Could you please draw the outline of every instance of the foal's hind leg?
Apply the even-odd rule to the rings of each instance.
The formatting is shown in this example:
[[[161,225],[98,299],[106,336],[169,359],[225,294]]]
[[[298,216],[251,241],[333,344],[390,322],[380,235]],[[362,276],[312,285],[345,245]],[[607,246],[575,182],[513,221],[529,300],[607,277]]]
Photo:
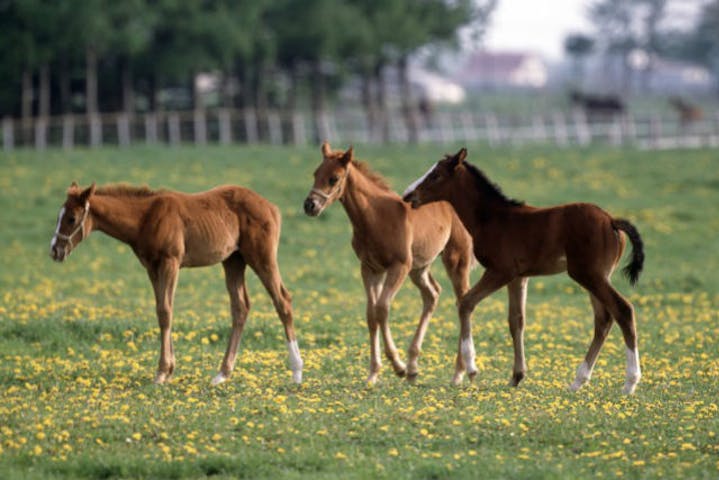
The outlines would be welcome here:
[[[457,301],[458,310],[462,296],[469,290],[469,274],[474,256],[471,245],[456,245],[451,239],[442,254],[442,260],[453,287]],[[455,363],[455,372],[452,380],[452,384],[457,385],[461,384],[466,368],[461,350],[462,342],[461,336],[458,340],[458,345]]]
[[[524,377],[526,373],[526,366],[523,337],[525,322],[527,289],[528,277],[519,277],[507,285],[509,305],[508,319],[509,327],[513,342],[514,356],[513,374],[510,382],[510,386],[517,386]]]
[[[301,384],[303,364],[293,326],[293,317],[291,301],[291,296],[283,284],[280,275],[279,269],[274,254],[270,257],[251,266],[262,282],[271,297],[276,310],[283,324],[287,341],[287,346],[289,354],[289,362],[293,380],[296,383]]]
[[[228,258],[222,263],[225,273],[225,278],[226,286],[230,299],[230,304],[232,320],[232,328],[226,352],[221,365],[220,372],[212,379],[212,385],[217,385],[228,379],[234,367],[238,347],[246,321],[250,307],[250,301],[247,292],[244,273],[246,265],[245,261],[239,253],[235,253]]]
[[[590,294],[590,298],[594,312],[594,335],[585,359],[580,365],[577,371],[576,378],[569,388],[573,391],[576,391],[589,381],[600,350],[612,326],[612,319],[610,314],[602,302],[599,301],[594,295]]]
[[[429,265],[423,268],[410,271],[409,276],[413,283],[419,288],[423,302],[423,307],[418,326],[408,352],[407,377],[408,381],[414,381],[418,374],[418,359],[426,332],[430,318],[437,305],[438,298],[441,291],[441,287],[432,276],[429,270]]]
[[[592,293],[606,308],[621,328],[625,342],[627,359],[626,372],[626,379],[623,389],[624,394],[632,394],[641,377],[641,373],[637,343],[634,308],[609,282],[604,276],[597,275],[593,277],[587,277],[570,271],[570,276]]]

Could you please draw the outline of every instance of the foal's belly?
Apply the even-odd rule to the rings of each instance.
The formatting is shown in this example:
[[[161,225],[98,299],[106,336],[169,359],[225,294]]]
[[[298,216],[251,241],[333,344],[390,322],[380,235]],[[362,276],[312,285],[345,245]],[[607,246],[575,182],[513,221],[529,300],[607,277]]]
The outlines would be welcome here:
[[[551,275],[560,273],[566,271],[567,265],[566,256],[562,255],[554,259],[549,260],[539,265],[534,265],[523,273],[523,276],[532,276]]]
[[[221,239],[203,239],[199,240],[193,239],[188,239],[185,244],[185,254],[182,263],[182,267],[199,267],[212,265],[221,262],[227,258],[237,250],[237,244],[235,239],[230,237]]]

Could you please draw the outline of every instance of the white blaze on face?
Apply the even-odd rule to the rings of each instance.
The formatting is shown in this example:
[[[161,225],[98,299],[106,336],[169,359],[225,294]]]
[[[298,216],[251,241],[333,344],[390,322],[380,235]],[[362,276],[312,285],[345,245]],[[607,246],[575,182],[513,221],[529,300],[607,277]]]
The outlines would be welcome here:
[[[52,249],[55,245],[57,241],[57,235],[59,232],[61,224],[62,218],[64,217],[65,211],[65,207],[62,207],[59,212],[58,217],[57,225],[56,228],[55,233],[51,241],[51,247]]]
[[[421,177],[415,181],[410,185],[407,188],[402,195],[403,197],[414,191],[426,178],[436,167],[438,163],[439,162],[437,162],[429,168],[429,170]]]

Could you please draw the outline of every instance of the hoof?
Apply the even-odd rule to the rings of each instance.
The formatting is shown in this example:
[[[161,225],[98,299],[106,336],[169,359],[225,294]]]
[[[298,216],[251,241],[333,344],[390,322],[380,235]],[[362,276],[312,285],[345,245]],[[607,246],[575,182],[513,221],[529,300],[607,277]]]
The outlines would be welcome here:
[[[515,372],[510,380],[509,385],[509,386],[513,387],[517,387],[519,384],[523,379],[525,375],[524,372]]]
[[[166,383],[169,379],[170,375],[166,373],[160,372],[158,372],[155,377],[154,382],[156,384],[162,384]]]
[[[229,377],[221,372],[220,371],[212,380],[211,385],[214,386],[218,385],[225,382],[228,378]]]
[[[476,370],[472,371],[467,371],[467,375],[470,382],[470,383],[473,382],[478,372],[479,371]]]
[[[299,371],[293,371],[292,375],[292,379],[293,383],[297,384],[301,384],[302,382],[302,372],[301,370]]]
[[[368,376],[366,380],[366,384],[368,387],[372,387],[377,383],[378,379],[378,373],[373,373]]]
[[[622,392],[626,395],[632,395],[635,391],[637,384],[638,383],[634,383],[626,382],[623,387]]]
[[[418,372],[408,372],[406,378],[409,383],[414,384],[416,381],[418,377]]]
[[[460,373],[455,373],[452,379],[451,384],[455,386],[460,386],[462,382],[464,377],[464,373],[462,372],[458,372]]]

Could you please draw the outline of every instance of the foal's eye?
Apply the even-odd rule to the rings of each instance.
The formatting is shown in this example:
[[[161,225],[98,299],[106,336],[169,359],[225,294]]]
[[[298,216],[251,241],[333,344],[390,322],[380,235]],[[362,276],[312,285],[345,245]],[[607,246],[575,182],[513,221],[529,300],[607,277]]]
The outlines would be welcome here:
[[[73,215],[68,215],[67,220],[69,223],[74,224],[76,219],[77,218]]]
[[[337,176],[333,176],[329,178],[329,185],[332,186],[333,186],[338,182],[339,178]]]

